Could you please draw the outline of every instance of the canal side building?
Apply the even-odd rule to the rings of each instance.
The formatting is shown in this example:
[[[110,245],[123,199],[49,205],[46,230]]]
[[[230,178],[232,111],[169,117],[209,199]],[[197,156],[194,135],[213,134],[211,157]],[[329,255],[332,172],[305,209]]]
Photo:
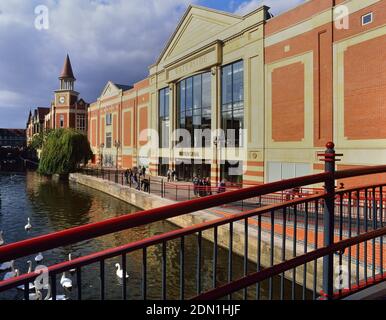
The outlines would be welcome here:
[[[50,113],[50,108],[42,107],[38,107],[32,112],[31,110],[30,112],[27,124],[26,132],[27,146],[31,143],[34,136],[39,134],[45,131],[45,116]]]
[[[30,144],[34,135],[54,129],[61,128],[72,128],[86,134],[87,132],[87,117],[89,104],[79,97],[79,93],[75,89],[75,85],[76,79],[74,75],[70,59],[68,54],[65,59],[62,71],[59,77],[60,83],[59,89],[54,92],[54,101],[51,102],[51,108],[36,108],[33,113],[30,112],[27,124],[27,143]]]
[[[127,168],[138,165],[148,166],[152,174],[165,175],[168,169],[175,169],[179,178],[189,180],[195,175],[211,178],[212,184],[224,179],[231,182],[255,185],[320,172],[324,168],[317,155],[327,141],[333,141],[344,155],[338,168],[385,164],[386,64],[386,2],[378,0],[349,1],[310,0],[276,17],[272,17],[267,6],[263,6],[244,16],[232,14],[193,5],[189,7],[154,65],[150,66],[148,79],[141,81],[139,86],[126,90],[110,82],[98,100],[89,109],[89,135],[97,163],[113,167]],[[142,131],[147,128],[158,132],[156,144],[152,140],[143,154],[140,147],[145,145],[151,135]],[[182,143],[176,128],[191,133],[193,139]],[[203,138],[192,135],[195,129],[211,129],[211,134]],[[334,11],[348,10],[348,16],[336,20]],[[234,130],[234,137],[223,136],[217,129]],[[110,160],[99,162],[105,155]],[[141,132],[145,141],[140,141]]]

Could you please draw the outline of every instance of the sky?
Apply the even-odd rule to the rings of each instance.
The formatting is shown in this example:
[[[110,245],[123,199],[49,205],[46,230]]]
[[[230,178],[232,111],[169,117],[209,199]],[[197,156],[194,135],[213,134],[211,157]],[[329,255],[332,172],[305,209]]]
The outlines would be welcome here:
[[[55,90],[59,87],[58,77],[62,68],[66,54],[69,54],[76,79],[75,88],[87,102],[95,101],[109,80],[116,83],[130,85],[148,76],[148,66],[154,63],[189,4],[196,4],[242,15],[255,9],[264,3],[270,7],[274,16],[299,4],[305,0],[126,0],[0,0],[0,128],[25,128],[29,111],[37,107],[49,107]],[[48,20],[40,19],[40,13],[47,13]],[[40,11],[42,6],[49,11]],[[39,22],[37,29],[35,21]]]

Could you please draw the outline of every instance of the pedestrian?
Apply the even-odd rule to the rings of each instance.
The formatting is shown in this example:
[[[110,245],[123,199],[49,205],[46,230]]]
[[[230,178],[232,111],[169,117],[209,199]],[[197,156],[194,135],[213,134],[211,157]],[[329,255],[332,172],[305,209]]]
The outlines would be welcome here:
[[[219,184],[218,189],[218,193],[222,193],[226,191],[226,187],[225,180],[221,180],[221,182]]]
[[[211,178],[207,177],[205,183],[207,191],[207,195],[212,195],[211,186],[210,179]]]
[[[202,197],[206,196],[205,195],[205,188],[204,179],[201,179],[200,177],[199,182],[199,195]]]
[[[124,174],[125,176],[126,184],[129,184],[129,169],[127,169]]]
[[[144,165],[142,168],[142,175],[145,176],[146,172],[146,168]]]
[[[145,176],[142,182],[143,184],[143,191],[145,192],[149,192],[150,184],[150,182],[148,178],[146,177]]]
[[[199,185],[199,181],[197,176],[194,176],[193,180],[192,183],[193,181],[194,191],[194,195],[197,196],[198,196],[198,191],[199,187],[198,187]]]
[[[177,179],[177,174],[175,170],[173,168],[172,173],[172,177],[173,181],[175,181],[176,183]]]
[[[172,173],[170,169],[167,171],[167,181],[170,182],[171,182],[171,179]]]

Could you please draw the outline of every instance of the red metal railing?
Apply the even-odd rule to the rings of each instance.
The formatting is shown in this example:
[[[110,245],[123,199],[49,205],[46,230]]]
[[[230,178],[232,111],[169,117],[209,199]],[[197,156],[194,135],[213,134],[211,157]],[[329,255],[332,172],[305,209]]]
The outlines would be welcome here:
[[[226,217],[144,239],[49,267],[49,272],[54,298],[56,290],[58,273],[76,268],[77,277],[78,299],[82,299],[82,267],[99,261],[101,285],[100,298],[105,299],[105,260],[121,256],[123,272],[126,272],[126,259],[128,254],[142,249],[142,286],[143,298],[147,299],[147,266],[148,250],[151,246],[162,245],[161,275],[162,291],[160,295],[163,300],[168,297],[166,276],[168,272],[167,265],[167,243],[173,240],[180,239],[180,298],[185,300],[185,238],[190,235],[196,235],[197,246],[196,275],[197,288],[196,295],[199,298],[230,296],[238,290],[243,289],[243,298],[250,298],[248,286],[256,284],[256,297],[261,298],[262,291],[268,292],[266,298],[273,299],[296,298],[296,286],[302,286],[302,298],[306,299],[310,290],[314,299],[320,297],[320,280],[326,271],[319,273],[320,258],[334,260],[348,267],[349,286],[347,290],[340,288],[336,294],[363,288],[362,281],[383,282],[384,251],[383,247],[385,207],[383,196],[385,184],[379,184],[344,190],[332,190],[333,193],[323,192],[226,216]],[[175,204],[79,227],[0,247],[0,262],[11,260],[124,230],[222,205],[278,192],[285,190],[322,183],[328,184],[338,179],[386,172],[386,165],[333,172],[329,172],[237,190]],[[204,233],[210,233],[209,237],[213,241],[212,290],[206,295],[202,295],[202,242]],[[236,252],[243,255],[244,265],[244,278],[233,281],[233,273],[234,233],[244,230],[241,237],[245,252]],[[225,241],[219,241],[219,230],[228,240],[228,278],[225,285],[218,282],[217,272],[218,266],[217,256],[219,247]],[[325,227],[326,213],[320,210],[327,205],[330,198],[336,211],[332,229],[332,245],[325,245],[326,231],[322,232],[321,227]],[[0,282],[0,292],[22,285],[26,287],[39,275],[31,273]],[[251,239],[256,239],[255,258],[257,272],[249,276],[248,262],[252,257],[250,247]],[[353,193],[365,194],[362,205],[353,202]],[[123,299],[127,299],[127,283],[123,280],[122,295]],[[279,288],[273,288],[273,276],[281,278]],[[267,263],[263,263],[262,251],[268,250]],[[348,210],[346,216],[340,208],[347,204]],[[303,269],[299,277],[299,269],[302,265]],[[24,297],[28,300],[28,289]],[[340,252],[347,247],[347,252]],[[306,270],[314,270],[309,274]],[[339,255],[334,258],[334,252]]]

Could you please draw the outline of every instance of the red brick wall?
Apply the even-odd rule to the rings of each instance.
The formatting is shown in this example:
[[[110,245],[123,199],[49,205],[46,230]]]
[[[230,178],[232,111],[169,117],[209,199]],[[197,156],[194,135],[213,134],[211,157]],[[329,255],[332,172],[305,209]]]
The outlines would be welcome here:
[[[283,67],[275,69],[272,74],[272,137],[275,142],[283,141],[301,141],[304,137],[304,64],[299,62]]]
[[[345,136],[349,139],[357,140],[366,139],[386,139],[386,36],[383,36],[349,47],[345,53],[345,108],[344,112],[345,116]]]

